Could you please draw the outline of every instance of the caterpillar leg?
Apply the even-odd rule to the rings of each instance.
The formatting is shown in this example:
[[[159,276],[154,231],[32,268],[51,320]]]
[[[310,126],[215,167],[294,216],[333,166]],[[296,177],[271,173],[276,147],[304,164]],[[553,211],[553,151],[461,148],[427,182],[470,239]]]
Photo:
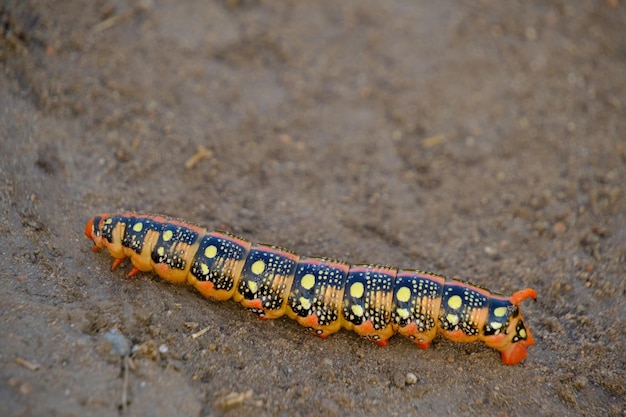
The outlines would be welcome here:
[[[133,266],[132,268],[127,275],[127,278],[130,278],[137,274],[137,273],[141,271],[141,270],[136,267]]]
[[[119,267],[119,265],[127,258],[116,258],[113,263],[111,267],[112,272],[113,271]],[[127,273],[127,278],[131,278],[139,272],[141,272],[141,270],[134,266],[133,266],[131,270]]]
[[[113,263],[111,267],[111,270],[114,271],[122,263],[125,258],[125,257],[123,258],[116,258]]]

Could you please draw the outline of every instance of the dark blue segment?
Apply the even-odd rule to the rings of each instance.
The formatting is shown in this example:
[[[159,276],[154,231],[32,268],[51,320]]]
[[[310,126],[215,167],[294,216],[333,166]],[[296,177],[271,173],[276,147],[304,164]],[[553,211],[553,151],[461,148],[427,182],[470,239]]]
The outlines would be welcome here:
[[[100,236],[102,232],[100,229],[100,223],[102,219],[102,216],[95,216],[92,224],[93,234],[95,237],[99,237]]]
[[[299,317],[317,316],[319,325],[327,325],[338,320],[348,268],[349,265],[326,259],[318,258],[310,258],[308,259],[301,259],[296,269],[295,275],[288,301],[290,307]]]
[[[281,308],[287,292],[290,288],[286,285],[291,283],[297,262],[297,256],[294,254],[281,248],[257,245],[250,250],[243,269],[240,282],[238,287],[239,293],[243,295],[245,299],[249,300],[260,299],[264,309],[273,310]]]
[[[102,238],[106,240],[111,243],[113,243],[113,238],[112,234],[114,229],[119,223],[123,223],[124,225],[128,224],[129,218],[125,216],[114,215],[109,217],[105,219],[102,228]]]
[[[492,335],[496,335],[508,328],[509,318],[513,315],[517,316],[518,311],[518,307],[512,304],[508,299],[500,298],[491,298],[490,301],[489,314],[484,326],[484,334],[488,336]]]
[[[476,309],[487,308],[489,305],[489,298],[466,283],[462,282],[450,281],[444,285],[444,289],[442,299],[439,316],[440,326],[443,330],[454,331],[461,329],[464,333],[470,336],[474,336],[479,334],[478,323],[474,323],[471,319],[472,312]]]
[[[343,312],[344,318],[355,325],[359,325],[368,320],[371,320],[375,330],[379,330],[384,328],[388,325],[390,318],[389,303],[385,303],[386,299],[392,297],[387,297],[393,290],[395,274],[389,274],[390,268],[379,266],[351,266],[346,281],[343,302]]]
[[[233,268],[236,263],[244,259],[248,252],[246,247],[237,242],[241,239],[222,233],[212,233],[204,236],[201,241],[195,256],[192,262],[191,273],[200,281],[208,281],[212,282],[216,290],[223,290],[230,291],[233,287],[235,278]]]
[[[436,325],[437,313],[434,308],[435,300],[442,296],[445,278],[433,274],[420,271],[400,270],[397,275],[395,281],[392,320],[393,322],[401,327],[404,327],[414,321],[421,333],[430,330]],[[407,301],[404,287],[410,290],[410,295]],[[398,299],[399,292],[402,299]]]
[[[179,245],[191,246],[198,240],[198,233],[190,228],[180,225],[169,223],[163,223],[162,231],[152,251],[152,260],[156,263],[166,263],[170,268],[184,270],[187,263],[184,258],[185,252]]]
[[[150,231],[162,232],[163,224],[146,217],[126,217],[126,227],[122,241],[122,245],[133,250],[138,254],[140,254],[145,243],[146,234]]]

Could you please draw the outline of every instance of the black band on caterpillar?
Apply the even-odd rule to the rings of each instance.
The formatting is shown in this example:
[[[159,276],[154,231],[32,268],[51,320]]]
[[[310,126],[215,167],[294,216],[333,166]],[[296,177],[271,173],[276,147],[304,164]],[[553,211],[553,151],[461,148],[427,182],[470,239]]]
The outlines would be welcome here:
[[[534,344],[534,339],[524,324],[519,308],[520,302],[528,298],[536,299],[536,291],[528,288],[506,297],[467,282],[448,279],[440,275],[424,271],[399,269],[380,265],[353,265],[325,258],[307,258],[278,247],[252,243],[244,239],[225,232],[208,232],[203,228],[162,217],[125,212],[118,214],[99,214],[87,223],[85,234],[95,243],[94,250],[106,247],[115,259],[112,270],[129,256],[133,266],[129,277],[140,271],[154,271],[163,279],[177,283],[188,282],[206,297],[219,300],[233,299],[262,318],[273,319],[285,314],[319,336],[324,338],[343,327],[384,346],[396,332],[412,340],[421,348],[427,348],[437,333],[457,342],[481,341],[500,352],[505,364],[516,364],[525,358],[527,347]]]

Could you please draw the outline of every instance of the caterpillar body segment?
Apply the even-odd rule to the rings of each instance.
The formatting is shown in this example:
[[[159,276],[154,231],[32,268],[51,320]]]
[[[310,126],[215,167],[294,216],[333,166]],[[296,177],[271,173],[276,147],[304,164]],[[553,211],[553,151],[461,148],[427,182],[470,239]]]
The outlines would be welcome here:
[[[375,265],[356,265],[350,267],[345,287],[342,310],[344,319],[343,327],[349,330],[353,330],[358,334],[374,341],[381,346],[385,346],[390,338],[395,332],[391,317],[392,302],[394,289],[394,280],[397,270],[390,267]]]
[[[231,234],[216,232],[211,232],[204,235],[201,239],[188,276],[187,281],[196,287],[200,293],[206,297],[218,300],[227,300],[234,297],[237,290],[242,271],[252,244]]]
[[[311,258],[301,257],[295,275],[291,290],[289,294],[287,315],[319,336],[325,338],[341,329],[343,320],[341,311],[346,280],[350,266],[346,263],[325,258]]]
[[[396,276],[392,314],[392,320],[396,324],[398,333],[410,339],[421,348],[428,348],[432,339],[436,336],[438,330],[437,319],[437,314],[440,310],[444,285],[446,281],[444,277],[436,274],[411,270],[399,270]]]
[[[252,243],[226,232],[209,232],[202,228],[162,217],[125,212],[118,214],[99,214],[87,222],[85,233],[94,243],[94,251],[105,247],[115,259],[111,269],[115,268],[127,257],[133,265],[129,277],[140,271],[154,271],[163,279],[177,283],[188,282],[206,297],[218,300],[232,299],[265,320],[286,315],[322,338],[345,328],[385,346],[390,337],[398,333],[410,339],[421,348],[426,348],[438,333],[456,342],[483,341],[486,345],[499,351],[505,364],[516,364],[527,356],[527,347],[534,344],[534,339],[524,323],[518,305],[527,298],[536,298],[536,291],[528,288],[506,297],[460,280],[450,280],[440,275],[423,271],[399,269],[381,265],[353,265],[326,258],[301,257],[280,247]]]
[[[243,307],[247,308],[262,318],[272,319],[280,317],[286,313],[288,296],[293,282],[295,270],[300,257],[279,247],[260,245],[253,245],[249,253],[240,277],[238,288],[235,294],[234,300],[241,303]]]

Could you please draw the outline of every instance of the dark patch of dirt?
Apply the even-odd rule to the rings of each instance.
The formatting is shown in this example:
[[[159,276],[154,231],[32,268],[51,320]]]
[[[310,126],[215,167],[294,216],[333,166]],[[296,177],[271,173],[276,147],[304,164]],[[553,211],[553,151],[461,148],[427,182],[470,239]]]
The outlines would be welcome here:
[[[508,415],[626,415],[626,140],[626,7],[618,1],[417,2],[333,1],[318,2],[122,0],[79,1],[5,0],[0,7],[0,410],[2,416],[77,415],[189,416]],[[92,253],[82,231],[89,216],[122,209],[171,215],[215,229],[228,229],[255,241],[276,243],[299,253],[433,270],[509,294],[530,285],[540,298],[522,308],[537,342],[522,365],[504,366],[496,352],[479,344],[456,344],[439,338],[424,352],[397,336],[383,349],[344,331],[322,342],[288,319],[260,322],[231,302],[209,302],[190,288],[167,284],[146,273],[127,281],[123,267],[111,273],[109,256]],[[201,145],[208,155],[185,167]]]

